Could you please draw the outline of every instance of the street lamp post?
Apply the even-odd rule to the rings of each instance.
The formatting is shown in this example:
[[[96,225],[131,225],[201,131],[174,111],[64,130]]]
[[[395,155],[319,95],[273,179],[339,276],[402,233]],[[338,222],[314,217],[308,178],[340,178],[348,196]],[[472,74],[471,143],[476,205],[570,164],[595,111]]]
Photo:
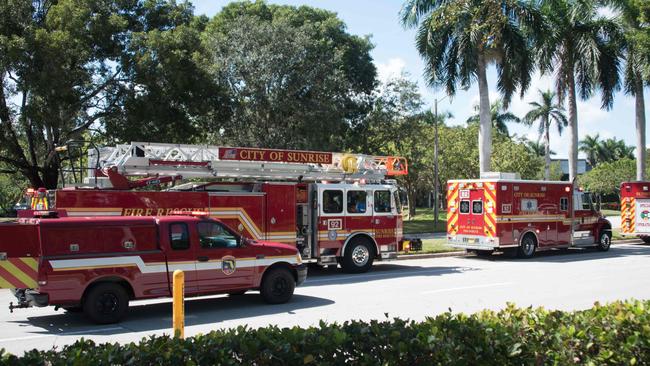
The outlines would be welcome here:
[[[439,141],[438,136],[438,102],[443,100],[449,96],[446,96],[440,99],[436,98],[434,100],[434,232],[437,228],[438,223],[439,207],[439,173],[438,150]]]

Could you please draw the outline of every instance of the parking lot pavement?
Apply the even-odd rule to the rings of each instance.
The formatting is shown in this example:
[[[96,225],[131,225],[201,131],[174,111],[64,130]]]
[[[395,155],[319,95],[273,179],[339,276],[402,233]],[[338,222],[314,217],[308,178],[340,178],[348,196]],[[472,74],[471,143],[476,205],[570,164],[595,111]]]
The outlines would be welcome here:
[[[572,310],[590,307],[596,301],[604,302],[629,298],[650,299],[650,246],[622,244],[612,247],[608,253],[591,250],[566,250],[541,253],[529,260],[510,259],[497,255],[487,259],[472,256],[422,259],[381,263],[368,273],[355,275],[346,274],[335,268],[324,269],[310,268],[309,278],[289,303],[281,305],[266,305],[255,291],[239,297],[215,296],[186,300],[186,336],[218,329],[244,325],[258,327],[273,324],[280,326],[316,326],[320,321],[339,322],[354,319],[370,320],[397,317],[419,320],[451,309],[455,312],[474,312],[484,309],[502,309],[509,301],[521,306],[544,306],[548,308]],[[100,342],[132,342],[153,334],[171,333],[171,299],[134,302],[127,319],[120,324],[100,326],[89,324],[81,314],[70,314],[50,308],[19,309],[10,315],[7,305],[13,300],[9,290],[0,290],[0,326],[0,347],[16,354],[33,348],[46,349],[72,343],[82,337]]]

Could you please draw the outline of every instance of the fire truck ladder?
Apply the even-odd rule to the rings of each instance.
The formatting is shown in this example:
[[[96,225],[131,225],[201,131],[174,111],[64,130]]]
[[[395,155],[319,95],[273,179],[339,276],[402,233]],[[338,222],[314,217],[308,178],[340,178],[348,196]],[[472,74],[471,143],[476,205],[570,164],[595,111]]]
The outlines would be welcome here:
[[[381,156],[374,156],[358,154],[281,150],[248,148],[231,148],[208,145],[194,145],[136,142],[100,148],[98,161],[95,151],[89,150],[89,166],[94,169],[96,162],[103,169],[115,167],[118,173],[127,176],[180,175],[186,178],[236,178],[307,181],[355,181],[363,179],[369,182],[378,182],[389,176],[405,175],[408,171],[406,159],[401,157]],[[236,150],[241,150],[266,153],[293,153],[326,155],[328,163],[247,160],[239,160],[231,153]]]

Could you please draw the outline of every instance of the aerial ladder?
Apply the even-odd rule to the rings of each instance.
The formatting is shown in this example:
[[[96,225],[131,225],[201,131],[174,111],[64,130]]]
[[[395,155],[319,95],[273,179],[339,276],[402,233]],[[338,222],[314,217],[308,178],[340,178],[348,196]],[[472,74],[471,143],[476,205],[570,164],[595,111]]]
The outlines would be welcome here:
[[[89,175],[84,182],[86,186],[120,189],[128,189],[173,182],[186,178],[210,178],[248,180],[263,180],[313,182],[319,181],[336,182],[348,182],[363,181],[369,183],[379,183],[388,178],[408,174],[408,164],[406,159],[402,157],[314,151],[222,147],[210,145],[196,145],[141,142],[132,143],[100,148],[88,152]],[[141,177],[132,180],[126,177]]]

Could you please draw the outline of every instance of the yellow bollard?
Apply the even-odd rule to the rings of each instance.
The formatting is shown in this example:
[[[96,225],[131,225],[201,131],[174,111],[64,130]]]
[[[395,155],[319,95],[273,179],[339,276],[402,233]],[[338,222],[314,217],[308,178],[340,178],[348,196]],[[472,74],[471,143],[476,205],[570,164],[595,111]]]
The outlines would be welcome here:
[[[174,337],[184,338],[184,272],[181,270],[175,270],[173,274],[173,323]]]

